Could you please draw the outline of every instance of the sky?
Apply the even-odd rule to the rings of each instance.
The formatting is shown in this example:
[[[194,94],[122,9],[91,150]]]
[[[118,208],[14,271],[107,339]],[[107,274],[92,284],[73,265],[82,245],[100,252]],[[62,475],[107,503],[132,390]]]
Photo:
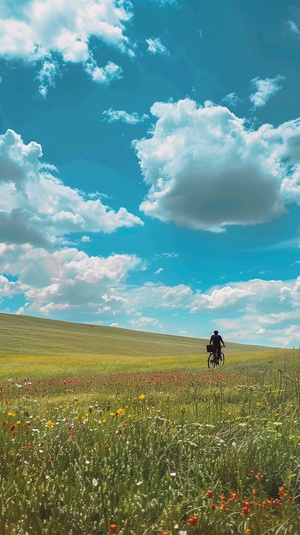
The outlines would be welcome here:
[[[0,7],[0,312],[209,339],[216,328],[226,341],[280,347],[300,347],[300,5],[294,0],[209,0],[2,0]]]

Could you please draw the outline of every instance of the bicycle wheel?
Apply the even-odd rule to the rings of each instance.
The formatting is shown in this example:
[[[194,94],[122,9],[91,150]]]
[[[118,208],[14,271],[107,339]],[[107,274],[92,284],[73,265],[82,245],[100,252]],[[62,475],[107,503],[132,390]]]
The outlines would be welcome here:
[[[215,368],[217,364],[216,359],[214,353],[210,353],[208,357],[207,364],[208,362],[208,368],[210,369]]]
[[[221,352],[221,359],[219,361],[219,366],[222,366],[220,367],[224,366],[225,360],[225,356],[223,352]]]

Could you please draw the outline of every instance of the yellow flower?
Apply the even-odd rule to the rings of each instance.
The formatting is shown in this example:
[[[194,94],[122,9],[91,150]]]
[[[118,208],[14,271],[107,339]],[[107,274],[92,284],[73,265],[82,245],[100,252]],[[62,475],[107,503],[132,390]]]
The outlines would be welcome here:
[[[21,424],[21,421],[17,421],[16,424],[19,425]]]
[[[10,411],[7,413],[7,416],[12,417],[16,416],[14,415],[16,414]]]
[[[103,424],[107,422],[107,420],[106,419],[102,419],[102,422]]]
[[[54,421],[53,423],[50,419],[46,424],[46,425],[48,428],[52,428],[54,425]]]
[[[145,395],[144,394],[140,394],[139,396],[139,400],[141,401],[145,400]]]

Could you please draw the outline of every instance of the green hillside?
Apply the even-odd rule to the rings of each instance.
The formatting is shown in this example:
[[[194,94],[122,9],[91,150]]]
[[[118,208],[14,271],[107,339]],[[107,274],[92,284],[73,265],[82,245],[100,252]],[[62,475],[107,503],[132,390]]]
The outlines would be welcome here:
[[[29,355],[50,356],[68,355],[72,354],[81,355],[144,357],[175,356],[205,354],[208,340],[204,339],[142,332],[119,328],[44,319],[27,316],[5,314],[0,313],[0,357]],[[234,344],[226,341],[226,352],[233,355],[265,352],[270,353],[270,348],[258,346]]]

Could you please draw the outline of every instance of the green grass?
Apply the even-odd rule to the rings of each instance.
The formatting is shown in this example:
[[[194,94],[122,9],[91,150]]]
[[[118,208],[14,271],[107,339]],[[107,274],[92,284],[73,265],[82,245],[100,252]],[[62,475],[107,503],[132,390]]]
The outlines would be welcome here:
[[[227,343],[225,368],[207,369],[206,340],[150,334],[96,326],[89,326],[18,316],[0,315],[2,343],[0,354],[0,407],[2,426],[0,437],[0,535],[107,535],[115,532],[121,535],[213,535],[299,535],[300,499],[300,350],[283,350]]]
[[[207,358],[206,347],[208,340],[196,338],[156,334],[110,327],[80,324],[16,315],[0,314],[0,377],[17,376],[27,374],[36,376],[43,373],[45,376],[112,373],[129,370],[178,369],[185,367],[205,367]],[[268,359],[291,354],[292,350],[278,350],[266,347],[237,344],[226,342],[226,356],[232,365]]]

